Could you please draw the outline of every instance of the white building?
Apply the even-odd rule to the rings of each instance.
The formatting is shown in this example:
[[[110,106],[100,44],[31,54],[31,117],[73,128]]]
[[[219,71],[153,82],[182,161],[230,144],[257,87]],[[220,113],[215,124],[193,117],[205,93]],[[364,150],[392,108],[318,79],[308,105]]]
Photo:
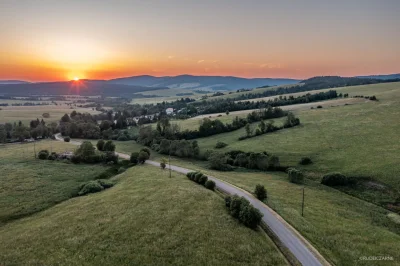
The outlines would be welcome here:
[[[166,110],[166,114],[169,115],[173,114],[174,110],[173,108],[167,108]]]

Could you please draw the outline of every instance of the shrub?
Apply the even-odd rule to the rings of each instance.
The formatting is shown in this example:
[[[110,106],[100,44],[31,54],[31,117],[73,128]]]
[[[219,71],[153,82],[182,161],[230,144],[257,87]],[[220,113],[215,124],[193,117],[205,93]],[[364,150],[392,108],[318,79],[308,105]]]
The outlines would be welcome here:
[[[66,142],[70,142],[70,137],[65,137],[64,140]]]
[[[168,161],[164,158],[162,158],[160,164],[161,169],[164,170],[166,167],[166,161]]]
[[[113,182],[109,180],[102,179],[98,179],[97,182],[105,189],[109,188],[114,186],[114,182]]]
[[[215,146],[215,148],[220,149],[221,148],[223,148],[229,145],[223,142],[218,141]]]
[[[53,154],[49,155],[47,159],[50,160],[56,160],[57,158],[57,156]]]
[[[149,154],[146,152],[142,150],[142,151],[139,152],[138,158],[138,162],[142,164],[144,164],[146,160],[150,159],[149,158]]]
[[[225,200],[225,206],[229,208],[230,208],[230,205],[232,200],[231,196],[226,196],[224,200]]]
[[[117,164],[118,163],[119,155],[114,152],[105,152],[103,158],[106,163],[110,162],[114,162],[114,164]]]
[[[263,216],[263,214],[257,209],[251,205],[249,204],[243,204],[242,202],[242,206],[239,215],[239,220],[246,226],[255,230],[260,223]]]
[[[228,163],[227,165],[228,156],[227,156],[224,154],[216,152],[212,153],[208,159],[208,160],[210,163],[210,168],[213,169],[223,171],[228,171],[232,170],[232,165],[231,167]]]
[[[290,168],[289,167],[288,172],[289,181],[293,183],[302,184],[304,180],[304,176],[302,172],[301,171],[294,168]]]
[[[103,147],[103,151],[107,151],[114,152],[115,150],[115,145],[112,140],[108,140],[107,143],[106,141]]]
[[[41,150],[38,154],[38,158],[42,160],[44,160],[48,159],[49,155],[49,151],[47,150]]]
[[[71,162],[76,164],[81,162],[82,160],[81,156],[79,155],[73,155],[71,158]]]
[[[200,182],[200,178],[204,175],[202,173],[198,172],[197,172],[194,177],[194,181],[198,183]]]
[[[247,167],[248,165],[248,158],[246,154],[244,153],[239,153],[238,155],[237,153],[234,163],[235,165],[243,167]]]
[[[278,156],[272,155],[270,157],[269,155],[268,162],[268,168],[271,170],[277,170],[280,166],[280,161]]]
[[[83,185],[83,186],[79,192],[78,194],[81,195],[85,195],[91,193],[95,193],[104,190],[103,186],[96,180],[97,181],[90,181]]]
[[[324,108],[320,105],[318,105],[317,108],[319,109]]]
[[[205,182],[205,186],[207,189],[214,190],[216,185],[214,181],[210,180],[208,180]]]
[[[204,184],[208,181],[208,177],[206,175],[202,175],[199,179],[198,183],[202,185],[206,185]]]
[[[340,173],[330,173],[323,176],[321,183],[328,186],[343,186],[347,185],[349,180],[348,179],[346,176]]]
[[[96,146],[99,151],[103,151],[104,146],[105,142],[104,140],[99,140],[96,145]]]
[[[262,201],[267,198],[267,191],[263,185],[259,184],[257,185],[256,186],[255,191],[254,193],[258,199]]]
[[[84,162],[89,163],[98,163],[104,161],[104,156],[101,154],[95,154],[85,157]]]
[[[193,172],[189,172],[185,175],[190,179]]]
[[[235,195],[231,198],[230,207],[230,214],[235,218],[239,218],[239,216],[241,208],[242,207],[247,203],[248,205],[248,201],[247,200],[236,195]],[[243,203],[243,206],[242,205]]]
[[[138,163],[139,153],[137,152],[133,152],[132,154],[131,152],[130,161],[130,162],[136,164]]]
[[[311,158],[307,157],[302,157],[299,163],[299,164],[304,165],[308,165],[312,163],[312,162]]]
[[[149,157],[151,154],[151,152],[149,148],[145,147],[140,150],[141,151],[148,153]]]

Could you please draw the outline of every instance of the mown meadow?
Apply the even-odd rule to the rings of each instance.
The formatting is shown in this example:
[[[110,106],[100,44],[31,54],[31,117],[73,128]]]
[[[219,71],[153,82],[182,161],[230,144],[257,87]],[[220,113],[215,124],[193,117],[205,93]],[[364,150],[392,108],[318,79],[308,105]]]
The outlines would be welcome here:
[[[180,174],[174,174],[173,178],[168,178],[168,172],[155,167],[142,165],[133,167],[115,178],[117,183],[114,187],[102,192],[68,200],[42,212],[0,227],[0,263],[4,265],[52,265],[56,264],[71,265],[231,265],[289,265],[270,239],[260,230],[252,230],[240,224],[228,214],[222,198],[216,193],[196,184]]]
[[[56,141],[41,141],[37,143],[0,145],[0,188],[0,226],[6,222],[35,213],[53,206],[58,203],[75,196],[78,192],[81,184],[94,178],[106,170],[106,167],[98,165],[88,165],[82,164],[76,165],[58,161],[43,160],[35,159],[34,154],[43,149],[55,152],[73,151],[76,147],[70,144]]]

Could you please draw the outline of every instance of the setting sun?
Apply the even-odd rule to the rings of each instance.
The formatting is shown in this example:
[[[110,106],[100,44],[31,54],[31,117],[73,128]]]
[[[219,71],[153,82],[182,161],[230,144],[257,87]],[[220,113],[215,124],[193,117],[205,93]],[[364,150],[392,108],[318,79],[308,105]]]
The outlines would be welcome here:
[[[74,77],[74,81],[79,81],[79,78],[78,77]]]

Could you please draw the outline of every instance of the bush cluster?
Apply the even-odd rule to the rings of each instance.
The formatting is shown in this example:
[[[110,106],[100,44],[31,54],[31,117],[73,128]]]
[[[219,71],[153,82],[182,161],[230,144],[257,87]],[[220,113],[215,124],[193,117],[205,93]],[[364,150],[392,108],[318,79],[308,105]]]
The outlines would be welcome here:
[[[349,179],[344,175],[340,173],[329,173],[325,175],[324,175],[322,180],[321,181],[322,184],[329,186],[344,186],[349,184]]]
[[[289,181],[293,183],[302,184],[304,181],[304,177],[303,173],[299,170],[294,168],[289,168],[287,172],[288,172]]]
[[[307,165],[312,164],[312,162],[311,158],[307,157],[302,157],[299,163],[299,164],[303,165]]]
[[[229,196],[225,198],[225,204],[229,211],[232,217],[237,219],[246,226],[255,230],[260,223],[263,215],[260,211],[252,206],[246,198],[235,195],[233,197]]]
[[[66,142],[70,142],[70,137],[64,137],[64,141]]]
[[[58,154],[56,152],[52,152],[51,155],[48,150],[41,150],[38,154],[38,158],[42,160],[54,160],[58,159]]]
[[[75,152],[71,159],[72,163],[80,163],[80,162],[93,164],[94,163],[101,163],[101,162],[109,164],[118,164],[118,159],[119,159],[118,155],[114,152],[115,148],[115,144],[110,141],[103,143],[100,140],[96,145],[98,149],[101,148],[101,152],[97,151],[96,150],[92,143],[88,141],[84,141]]]
[[[214,190],[215,186],[215,182],[211,180],[208,180],[208,177],[200,172],[188,172],[186,175],[189,179],[197,183],[206,187],[207,189]]]
[[[226,155],[222,153],[218,152],[214,152],[210,154],[208,158],[210,168],[213,169],[223,171],[231,171],[233,168],[228,162],[229,157]]]
[[[271,155],[266,152],[258,153],[246,153],[242,151],[235,150],[226,153],[229,158],[227,162],[232,165],[252,169],[256,169],[264,171],[270,170],[271,171],[277,170],[281,170],[280,162],[279,157],[275,156],[276,155]]]
[[[114,152],[116,148],[115,144],[110,140],[106,141],[102,140],[99,140],[96,145],[97,149],[100,151],[110,152]]]
[[[259,184],[257,184],[255,190],[255,192],[254,193],[259,200],[262,201],[266,199],[267,199],[267,191],[263,185]]]
[[[223,142],[219,141],[218,141],[215,146],[216,149],[220,149],[225,147],[229,145]]]
[[[44,160],[48,159],[49,155],[49,151],[47,150],[41,150],[38,154],[38,158],[42,160]]]
[[[109,180],[99,179],[100,180],[96,180],[90,181],[81,185],[79,189],[80,190],[78,194],[79,196],[86,195],[86,194],[99,192],[105,189],[112,187],[114,184],[113,182]]]

